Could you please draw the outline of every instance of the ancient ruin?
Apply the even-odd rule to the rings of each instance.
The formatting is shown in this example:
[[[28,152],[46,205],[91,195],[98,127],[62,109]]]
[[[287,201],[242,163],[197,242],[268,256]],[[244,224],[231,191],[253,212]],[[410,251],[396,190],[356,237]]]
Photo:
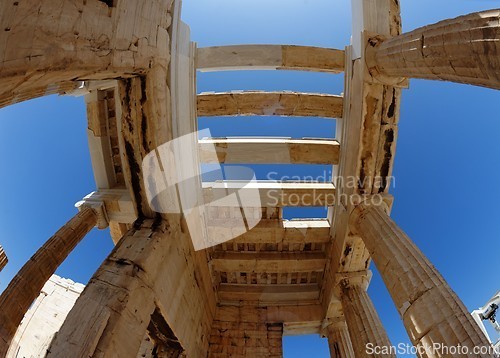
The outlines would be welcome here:
[[[1,3],[2,24],[0,38],[0,107],[52,93],[84,95],[87,108],[89,144],[97,189],[77,204],[79,212],[38,250],[0,296],[0,357],[16,344],[16,332],[26,313],[56,269],[93,227],[109,228],[116,246],[88,283],[46,351],[46,357],[281,357],[283,334],[317,333],[327,337],[332,357],[366,357],[365,345],[390,346],[389,339],[366,291],[371,277],[368,264],[373,260],[390,293],[413,344],[418,347],[436,342],[451,346],[486,347],[490,345],[476,322],[437,270],[390,217],[393,198],[388,192],[396,145],[401,92],[411,78],[451,81],[500,89],[500,9],[475,13],[402,33],[398,0],[353,0],[353,42],[342,49],[281,45],[245,45],[199,48],[190,40],[189,27],[180,20],[181,0],[104,0],[68,1],[46,0],[42,1],[5,1]],[[195,72],[254,69],[345,72],[344,95],[285,92],[196,93]],[[336,117],[336,140],[197,138],[197,116],[265,115]],[[358,186],[348,185],[343,180],[321,183],[247,181],[201,181],[200,163],[328,164],[334,166],[335,178],[357,178]],[[329,206],[328,219],[282,220],[282,206]],[[235,193],[239,207],[223,201]],[[0,247],[0,270],[7,261]],[[182,137],[182,154],[174,145]],[[256,199],[260,206],[247,204]]]
[[[47,350],[54,336],[59,330],[72,307],[83,290],[85,285],[76,283],[70,280],[62,278],[53,274],[43,287],[40,293],[28,310],[20,324],[12,340],[8,351],[6,357],[10,358],[23,357],[41,357],[45,356]]]

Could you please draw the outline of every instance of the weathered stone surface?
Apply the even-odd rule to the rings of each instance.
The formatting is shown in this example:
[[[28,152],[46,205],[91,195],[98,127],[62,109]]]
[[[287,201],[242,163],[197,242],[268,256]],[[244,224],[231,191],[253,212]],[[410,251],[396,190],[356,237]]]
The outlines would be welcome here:
[[[0,354],[4,351],[24,313],[54,269],[97,221],[101,229],[109,224],[116,248],[97,271],[52,345],[49,356],[189,357],[282,356],[281,335],[325,332],[324,323],[344,312],[350,335],[343,324],[326,326],[332,357],[365,356],[366,344],[391,345],[364,287],[348,279],[339,291],[338,278],[367,271],[372,256],[379,268],[415,345],[437,342],[475,346],[486,342],[457,297],[429,262],[384,213],[359,206],[349,228],[349,215],[357,204],[350,201],[353,196],[388,193],[397,140],[401,89],[406,83],[405,77],[441,79],[499,88],[498,9],[442,22],[401,36],[399,0],[353,0],[353,43],[344,51],[304,46],[272,45],[225,46],[199,49],[190,41],[189,28],[180,21],[180,0],[92,0],[80,1],[46,0],[38,2],[12,1],[0,4],[2,28],[0,35],[0,106],[48,94],[90,91],[87,98],[89,140],[98,193],[86,198],[87,205],[99,209],[99,215],[83,206],[84,223],[62,229],[23,269],[0,299]],[[203,210],[184,208],[183,215],[157,214],[148,201],[147,190],[159,184],[141,165],[165,143],[197,131],[196,113],[201,116],[261,115],[344,117],[337,121],[337,141],[277,139],[228,139],[192,140],[193,154],[183,153],[165,165],[164,177],[174,176],[180,164],[190,163],[198,174],[200,162],[272,164],[285,162],[277,153],[278,144],[285,151],[287,163],[338,164],[338,175],[357,180],[352,188],[342,183],[259,182],[244,186],[259,190],[260,205],[245,210],[246,219],[256,216],[268,220],[242,233],[233,230],[242,213],[240,208],[213,206],[205,218]],[[334,72],[346,71],[344,95],[257,91],[196,94],[196,66],[203,70],[269,68]],[[281,206],[330,206],[326,222],[283,222]],[[189,190],[211,201],[215,193],[228,196],[227,189],[244,189],[229,181],[205,184],[197,177],[189,187],[178,187],[169,199],[173,202]],[[191,230],[225,239],[214,249],[197,246]],[[215,145],[218,153],[210,161],[202,156]],[[277,202],[267,194],[278,193]],[[232,146],[232,157],[225,149]],[[0,255],[0,270],[5,262]]]
[[[0,297],[0,339],[0,356],[5,355],[16,330],[25,314],[32,303],[38,296],[41,289],[57,268],[71,252],[74,248],[97,223],[97,216],[94,210],[90,208],[85,208],[77,214],[41,247],[21,269],[9,284]]]
[[[341,302],[352,343],[352,346],[356,357],[396,357],[395,354],[384,355],[372,354],[367,353],[367,348],[374,347],[390,347],[391,343],[370,298],[362,286],[355,284],[350,284],[346,282],[341,282]]]
[[[272,321],[268,307],[248,309],[244,307],[240,308],[235,307],[235,309],[219,309],[212,324],[212,329],[210,335],[209,358],[236,357],[282,357],[282,345],[283,325],[282,321]]]
[[[237,45],[235,46],[218,46],[201,48],[197,48],[196,59],[197,70],[206,71],[243,70],[258,69],[275,70],[279,69],[286,70],[299,70],[338,73],[343,72],[344,66],[344,51],[335,49],[305,46],[283,45]]]
[[[487,355],[477,355],[472,353],[475,346],[488,346],[486,338],[461,301],[448,285],[440,274],[409,238],[392,220],[387,214],[383,206],[362,203],[353,212],[350,220],[351,228],[362,237],[382,277],[401,316],[411,340],[415,346],[422,346],[440,343],[448,347],[461,345],[469,348],[469,357],[491,357]]]
[[[71,280],[62,278],[56,275],[52,275],[50,279],[44,285],[39,295],[33,303],[23,319],[13,339],[6,358],[29,357],[44,357],[51,341],[62,325],[69,312],[75,303],[80,294],[84,290],[84,285],[76,283]]]
[[[341,117],[343,105],[343,100],[342,96],[309,93],[291,92],[281,92],[241,91],[239,92],[209,93],[202,93],[197,96],[197,106],[198,116],[242,116],[255,115],[306,116],[311,116],[331,118],[337,118]]]
[[[105,1],[91,0],[83,2],[68,2],[60,0],[34,1],[12,1],[2,2],[0,9],[2,16],[2,30],[0,34],[0,51],[3,55],[0,65],[0,106],[50,93],[63,92],[74,80],[103,79],[132,76],[146,73],[153,63],[167,63],[169,54],[167,30],[171,22],[170,7],[172,0]],[[148,19],[148,21],[136,21],[136,19]]]
[[[199,269],[191,241],[182,231],[178,215],[170,215],[168,219],[148,220],[138,224],[125,235],[94,275],[78,300],[51,346],[48,357],[78,356],[135,357],[141,346],[145,334],[155,316],[163,317],[164,322],[158,325],[177,339],[188,357],[205,357],[207,352],[209,331],[215,308],[213,293],[208,291],[202,277],[198,274]]]
[[[347,326],[345,322],[334,322],[327,327],[326,332],[330,353],[330,358],[349,358],[354,357],[354,351],[352,345],[351,340]]]
[[[417,29],[408,33],[385,40],[381,38],[373,38],[369,41],[372,48],[367,62],[371,72],[383,82],[389,77],[405,77],[452,81],[500,89],[500,9],[474,13],[443,21]]]

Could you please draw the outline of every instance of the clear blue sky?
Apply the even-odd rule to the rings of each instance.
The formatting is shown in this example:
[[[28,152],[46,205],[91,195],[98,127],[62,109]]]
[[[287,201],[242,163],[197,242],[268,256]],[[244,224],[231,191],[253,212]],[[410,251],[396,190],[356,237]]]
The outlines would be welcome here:
[[[500,140],[500,92],[482,88],[448,83],[413,80],[403,95],[398,145],[394,171],[396,182],[391,191],[396,198],[392,216],[437,267],[470,310],[484,304],[500,287],[498,268],[500,225]],[[6,249],[10,262],[0,274],[0,291],[39,246],[75,213],[74,203],[95,189],[87,145],[85,109],[82,98],[52,96],[23,103],[0,110],[0,189],[0,242]],[[350,1],[312,0],[184,0],[183,18],[191,27],[191,38],[201,46],[250,43],[293,44],[342,48],[350,42]],[[342,76],[282,71],[260,72],[198,74],[198,91],[220,91],[246,89],[307,91],[339,94],[342,90]],[[200,119],[200,128],[210,128],[213,136],[262,135],[301,137],[333,137],[335,125],[331,120],[307,118],[252,117],[241,119]],[[402,1],[403,29],[407,31],[443,19],[485,9],[499,7],[500,1],[457,0],[421,1]],[[108,231],[93,230],[56,272],[85,284],[112,247]],[[374,275],[369,292],[393,343],[408,342],[408,337],[383,283],[373,267]],[[307,337],[285,337],[285,357],[329,357],[325,339]],[[280,175],[304,174],[308,172],[321,173],[325,167],[308,167],[279,168]],[[305,216],[303,211],[287,211],[289,217]],[[260,167],[257,174],[265,178],[267,168]],[[322,215],[324,210],[316,209],[306,215]]]

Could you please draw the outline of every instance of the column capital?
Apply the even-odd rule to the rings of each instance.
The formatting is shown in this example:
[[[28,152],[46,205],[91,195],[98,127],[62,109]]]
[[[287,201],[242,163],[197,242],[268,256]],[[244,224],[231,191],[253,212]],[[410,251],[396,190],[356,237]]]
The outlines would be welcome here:
[[[330,357],[335,358],[342,358],[353,357],[354,353],[348,329],[347,323],[344,316],[337,316],[330,318],[326,318],[323,323],[320,334],[323,338],[327,337],[330,353]]]
[[[366,291],[373,275],[371,270],[362,270],[364,271],[348,272],[341,272],[336,274],[335,281],[336,286],[340,286],[342,288],[354,286],[358,286],[362,288]]]
[[[108,227],[111,221],[121,223],[133,223],[137,218],[137,214],[129,193],[127,189],[100,189],[89,194],[74,205],[80,210],[84,207],[90,207],[95,210],[98,216],[98,222],[97,226],[100,230]]]
[[[347,328],[347,324],[345,318],[342,313],[342,315],[337,316],[333,317],[326,317],[321,324],[320,333],[323,336],[327,336],[327,333],[329,329],[336,329]]]
[[[356,223],[359,218],[366,212],[374,208],[381,208],[389,217],[392,208],[394,197],[389,194],[375,194],[366,197],[353,208],[350,214],[349,219],[349,228],[353,234],[357,235],[359,234],[356,228]]]
[[[362,35],[362,40],[365,45],[365,52],[364,57],[367,74],[369,75],[369,81],[374,84],[380,84],[403,88],[409,88],[409,82],[408,78],[396,76],[389,76],[384,74],[378,67],[376,61],[376,53],[379,46],[390,37],[378,34],[369,33],[365,31]]]
[[[335,277],[335,281],[334,294],[340,301],[345,289],[355,286],[360,288],[365,291],[367,290],[372,277],[372,273],[371,270],[365,270],[361,271],[349,272],[344,272],[336,273]],[[335,319],[332,317],[328,319]]]
[[[109,222],[105,208],[103,200],[96,199],[94,195],[97,192],[93,192],[83,198],[82,200],[75,203],[75,207],[81,212],[84,208],[89,208],[93,209],[97,216],[97,224],[96,226],[100,229],[104,229],[109,226]]]

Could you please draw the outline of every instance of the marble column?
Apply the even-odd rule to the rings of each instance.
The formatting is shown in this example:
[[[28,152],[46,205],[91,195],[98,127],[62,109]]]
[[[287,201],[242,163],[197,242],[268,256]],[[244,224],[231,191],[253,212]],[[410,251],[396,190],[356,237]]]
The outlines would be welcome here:
[[[362,237],[367,248],[385,283],[402,318],[407,331],[413,344],[420,349],[437,344],[449,347],[466,346],[470,349],[469,355],[465,354],[456,355],[460,357],[490,357],[490,355],[472,354],[473,346],[488,346],[486,338],[472,318],[467,309],[436,269],[410,239],[394,222],[386,212],[386,207],[382,205],[374,205],[364,202],[357,206],[350,218],[350,229]],[[437,351],[428,351],[420,354],[421,357],[441,357]],[[456,356],[447,354],[443,355],[449,357]]]
[[[332,323],[327,327],[325,331],[328,341],[330,353],[330,358],[349,358],[354,357],[354,353],[347,325],[345,321],[338,321]]]
[[[59,266],[73,250],[76,246],[97,223],[97,215],[93,208],[84,208],[78,213],[51,237],[31,258],[21,269],[9,284],[0,297],[0,356],[4,356],[15,333],[22,319],[32,303],[38,296],[44,285]]]
[[[500,89],[500,9],[474,13],[443,21],[417,29],[413,31],[387,39],[377,36],[368,39],[367,56],[367,65],[373,76],[383,83],[388,82],[388,78],[406,77],[450,81]]]
[[[365,288],[358,284],[350,284],[347,280],[341,282],[341,301],[354,352],[356,357],[396,357],[396,354],[377,354],[378,350],[388,349],[391,345],[391,343],[370,298],[365,290]]]

